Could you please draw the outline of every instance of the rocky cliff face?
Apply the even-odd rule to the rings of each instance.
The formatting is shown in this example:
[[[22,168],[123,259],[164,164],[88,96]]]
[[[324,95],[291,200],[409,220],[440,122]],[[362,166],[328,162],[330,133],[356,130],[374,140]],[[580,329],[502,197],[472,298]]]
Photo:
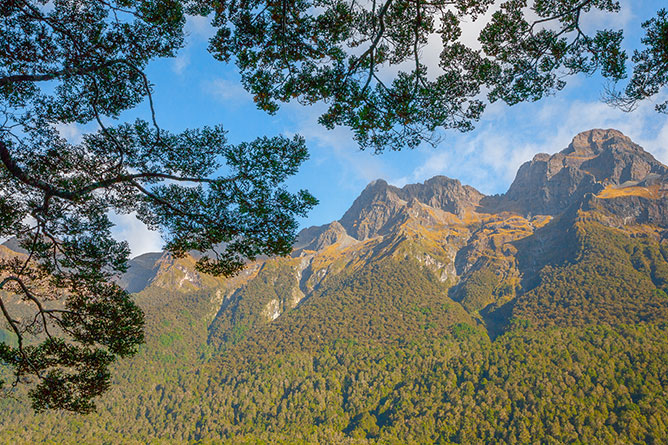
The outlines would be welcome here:
[[[346,233],[357,240],[361,241],[388,233],[403,219],[412,202],[417,202],[438,210],[452,214],[458,217],[463,217],[467,211],[472,211],[484,196],[472,187],[460,184],[460,181],[442,176],[436,176],[420,184],[409,184],[402,188],[392,186],[382,179],[377,180],[369,184],[339,221],[341,227],[345,229]],[[313,229],[307,229],[302,232],[305,236]]]
[[[470,186],[463,185],[457,180],[438,175],[420,184],[410,184],[400,188],[390,185],[385,180],[377,180],[369,184],[335,226],[305,229],[300,235],[299,249],[318,250],[346,239],[349,243],[351,238],[361,241],[388,234],[397,226],[405,222],[407,211],[413,200],[432,209],[442,211],[460,219],[477,215],[501,214],[507,212],[530,218],[537,215],[556,216],[573,206],[580,207],[592,196],[604,193],[608,198],[611,189],[632,191],[631,187],[650,188],[660,190],[668,177],[668,168],[617,130],[603,130],[595,129],[576,136],[567,148],[553,155],[542,153],[535,156],[533,160],[522,165],[507,193],[498,197],[487,197]],[[658,221],[661,206],[657,204],[657,208],[647,220]]]
[[[562,212],[571,205],[581,203],[587,194],[597,194],[607,187],[626,185],[634,185],[649,177],[665,175],[668,171],[666,166],[657,161],[654,157],[617,130],[597,130],[582,133],[576,136],[568,147],[555,155],[541,154],[536,155],[533,160],[521,166],[513,183],[501,201],[500,207],[526,214],[544,214],[555,215]]]
[[[484,196],[474,188],[470,186],[461,184],[459,180],[453,179],[443,176],[436,176],[426,181],[422,184],[410,184],[401,189],[401,193],[406,201],[413,198],[420,202],[429,206],[455,215],[461,217],[468,211],[475,208]]]
[[[394,218],[398,215],[400,209],[406,205],[406,201],[402,199],[400,189],[390,185],[386,181],[379,179],[369,184],[339,221],[342,227],[354,238],[358,240],[364,240],[382,234],[384,230],[392,227]]]

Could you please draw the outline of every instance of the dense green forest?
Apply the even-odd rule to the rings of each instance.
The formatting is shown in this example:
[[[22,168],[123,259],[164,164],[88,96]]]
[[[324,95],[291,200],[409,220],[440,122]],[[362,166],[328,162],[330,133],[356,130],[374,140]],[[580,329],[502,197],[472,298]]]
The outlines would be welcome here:
[[[50,412],[35,415],[26,405],[10,398],[3,398],[0,443],[45,442],[55,443],[220,443],[276,443],[477,443],[666,443],[668,439],[668,314],[666,247],[646,237],[631,237],[591,221],[579,220],[562,233],[563,242],[576,246],[575,256],[542,267],[537,285],[503,306],[507,317],[500,335],[490,337],[483,319],[448,296],[448,285],[412,258],[381,257],[356,270],[346,269],[326,281],[310,298],[270,323],[252,316],[270,298],[284,303],[297,283],[288,260],[283,260],[261,272],[243,288],[244,300],[229,300],[238,306],[235,317],[218,315],[214,289],[180,293],[151,286],[136,296],[147,315],[147,343],[138,356],[116,365],[112,390],[99,401],[97,413],[84,416]]]

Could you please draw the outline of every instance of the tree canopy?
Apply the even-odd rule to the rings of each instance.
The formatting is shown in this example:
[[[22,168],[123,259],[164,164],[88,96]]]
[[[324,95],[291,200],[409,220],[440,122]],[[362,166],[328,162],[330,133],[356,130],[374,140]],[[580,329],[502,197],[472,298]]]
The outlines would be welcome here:
[[[149,226],[162,229],[167,237],[167,249],[178,256],[192,250],[211,252],[200,261],[200,270],[228,276],[239,270],[247,259],[260,255],[289,254],[297,227],[296,218],[316,203],[308,192],[289,193],[282,185],[286,177],[293,174],[308,154],[302,138],[263,138],[236,145],[228,144],[222,127],[192,129],[176,134],[160,129],[152,104],[152,87],[144,71],[150,59],[173,56],[183,43],[184,8],[179,2],[147,2],[57,1],[52,3],[20,1],[2,3],[0,97],[5,122],[0,129],[0,201],[1,211],[0,237],[15,236],[26,254],[0,262],[3,316],[17,344],[4,343],[0,348],[0,360],[14,367],[17,382],[31,376],[39,381],[32,394],[35,407],[86,411],[92,408],[91,400],[109,385],[107,366],[115,356],[131,354],[142,341],[142,313],[127,294],[112,279],[127,269],[128,244],[111,238],[109,213],[135,213]],[[59,135],[57,125],[92,122],[98,124],[98,130],[85,135],[79,144],[70,143]],[[149,121],[122,122],[118,115],[148,99],[152,112]],[[6,305],[12,294],[33,306],[33,312],[19,316]]]
[[[164,232],[167,250],[178,256],[192,250],[207,252],[197,266],[204,272],[231,276],[257,255],[289,254],[297,229],[296,217],[305,214],[317,201],[306,191],[288,192],[283,184],[309,155],[301,136],[262,138],[236,145],[228,143],[222,126],[189,129],[176,133],[161,129],[152,97],[154,86],[145,71],[150,61],[175,56],[184,43],[184,26],[187,14],[208,16],[217,30],[208,47],[214,58],[238,66],[244,87],[251,92],[259,108],[274,113],[281,102],[296,100],[305,105],[323,101],[329,106],[319,120],[325,127],[350,126],[360,147],[379,151],[417,146],[441,129],[471,130],[488,103],[502,100],[509,104],[536,100],[564,88],[566,75],[598,72],[615,83],[628,76],[622,30],[605,29],[586,34],[580,23],[588,11],[619,12],[617,0],[456,0],[318,1],[119,0],[9,0],[0,4],[0,105],[3,117],[0,127],[0,237],[16,237],[24,253],[0,261],[0,307],[12,340],[0,345],[0,360],[14,368],[15,382],[34,380],[33,405],[38,409],[59,408],[82,412],[93,409],[92,399],[109,387],[108,366],[116,356],[131,355],[142,341],[142,314],[128,294],[112,281],[127,268],[129,246],[112,238],[110,213],[136,213],[143,222]],[[645,23],[644,48],[634,53],[632,74],[625,90],[611,92],[609,101],[628,109],[660,92],[667,81],[668,23],[664,9]],[[72,123],[96,126],[77,143],[62,138],[58,127]],[[466,22],[486,20],[474,45],[462,37]],[[145,101],[150,111],[144,120],[127,121],[122,115]],[[13,313],[12,301],[23,301],[32,311]],[[435,38],[438,56],[431,56]]]

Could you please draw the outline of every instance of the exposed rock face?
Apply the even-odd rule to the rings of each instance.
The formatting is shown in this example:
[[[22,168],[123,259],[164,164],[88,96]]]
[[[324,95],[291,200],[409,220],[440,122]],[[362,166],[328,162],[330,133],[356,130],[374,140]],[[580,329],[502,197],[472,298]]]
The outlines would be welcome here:
[[[349,244],[355,241],[352,237],[348,235],[344,227],[337,221],[326,225],[317,227],[317,231],[306,232],[307,228],[299,234],[300,242],[295,247],[295,254],[298,255],[305,250],[318,251],[337,243],[344,245]]]
[[[299,233],[295,242],[294,247],[297,250],[302,250],[311,243],[321,234],[329,227],[329,224],[318,226],[313,226],[302,229]]]
[[[651,175],[663,175],[668,172],[667,168],[648,153],[617,130],[600,130],[596,129],[582,133],[576,136],[568,147],[555,155],[541,154],[536,155],[533,160],[522,165],[519,170],[515,180],[501,201],[501,207],[526,214],[544,214],[555,215],[572,205],[580,203],[587,194],[596,194],[611,185],[620,185],[630,181],[639,182]]]
[[[182,258],[176,258],[167,252],[146,253],[129,261],[129,270],[117,280],[118,284],[130,292],[135,293],[139,292],[150,286],[154,286],[181,291],[189,291],[194,289],[211,288],[219,286],[225,279],[200,273],[195,269],[196,260],[193,256],[187,255]]]
[[[606,225],[617,228],[621,228],[631,223],[636,224],[646,224],[661,227],[668,228],[668,192],[663,195],[664,196],[653,198],[635,195],[619,196],[613,199],[605,199],[594,197],[586,203],[583,209],[589,211],[599,211],[604,214]]]
[[[23,254],[27,254],[28,252],[20,246],[16,237],[12,237],[0,245],[8,249],[13,252]]]
[[[341,219],[340,223],[350,235],[358,240],[363,240],[385,233],[399,221],[406,212],[407,207],[415,207],[414,201],[424,204],[430,207],[461,216],[468,210],[473,210],[484,196],[471,186],[461,184],[460,181],[442,176],[436,176],[420,184],[410,184],[400,189],[387,184],[384,180],[377,180],[369,184]]]
[[[458,216],[462,216],[466,210],[474,208],[484,196],[474,188],[470,186],[461,184],[459,180],[448,178],[444,176],[436,176],[426,181],[422,184],[409,184],[400,190],[400,196],[407,201],[413,198],[428,206],[452,213]]]
[[[656,160],[653,156],[620,132],[616,130],[593,130],[577,135],[567,149],[561,152],[568,157],[571,164],[593,175],[597,180],[605,185],[614,184],[622,184],[628,181],[641,181],[651,173],[665,174],[667,170],[665,166]]]
[[[350,208],[343,216],[340,221],[347,233],[358,240],[364,240],[383,233],[383,229],[387,227],[397,215],[399,211],[406,203],[400,196],[400,190],[380,179],[369,184],[363,191]]]
[[[160,252],[144,254],[130,260],[128,271],[117,282],[129,292],[134,293],[139,292],[147,287],[155,277],[159,269],[159,261],[165,253]]]
[[[302,231],[295,255],[307,250],[312,265],[304,272],[310,283],[320,278],[382,256],[412,257],[434,271],[439,279],[455,284],[451,296],[476,310],[512,294],[512,287],[532,286],[537,283],[539,271],[544,265],[564,261],[569,247],[563,245],[565,234],[582,215],[631,234],[642,233],[664,240],[668,235],[668,168],[617,130],[592,130],[577,135],[566,149],[553,155],[539,154],[520,168],[515,180],[505,195],[488,197],[454,179],[438,176],[419,184],[411,184],[399,189],[380,179],[370,183],[338,222]],[[488,280],[491,273],[504,289],[487,289],[484,298],[469,288],[471,283]],[[319,253],[332,244],[338,246],[334,251],[322,260]],[[483,272],[484,279],[475,277]]]

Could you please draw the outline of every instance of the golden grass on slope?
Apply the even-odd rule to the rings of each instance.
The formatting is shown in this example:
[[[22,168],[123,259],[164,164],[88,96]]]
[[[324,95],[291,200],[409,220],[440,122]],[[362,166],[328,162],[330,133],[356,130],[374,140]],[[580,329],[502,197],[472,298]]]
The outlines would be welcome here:
[[[538,229],[543,227],[547,225],[553,218],[552,216],[546,215],[537,215],[532,218],[531,223],[535,229]]]
[[[186,292],[194,290],[220,287],[224,286],[227,279],[223,277],[218,277],[197,271],[195,258],[188,254],[183,257],[179,258],[171,256],[164,256],[159,261],[159,270],[151,284],[160,287],[170,289],[174,289]]]
[[[596,196],[603,199],[609,199],[627,196],[636,196],[651,199],[657,199],[665,195],[666,191],[661,190],[661,184],[656,184],[648,187],[634,186],[623,187],[613,186],[608,186]]]

